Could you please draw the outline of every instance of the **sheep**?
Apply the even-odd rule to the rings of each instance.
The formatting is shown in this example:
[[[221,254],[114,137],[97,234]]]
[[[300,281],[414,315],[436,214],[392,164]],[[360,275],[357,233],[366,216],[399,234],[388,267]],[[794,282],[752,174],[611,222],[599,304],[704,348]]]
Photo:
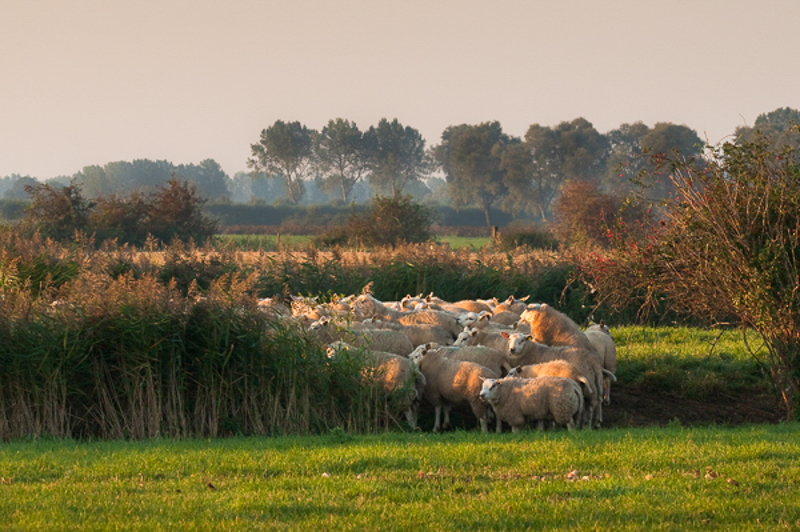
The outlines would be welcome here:
[[[426,379],[425,398],[434,406],[435,414],[433,433],[450,426],[450,410],[452,406],[466,402],[470,405],[472,411],[477,418],[482,432],[488,433],[488,418],[489,406],[480,399],[479,394],[483,379],[490,378],[499,378],[498,374],[483,366],[470,362],[449,359],[436,351],[426,350],[421,345],[410,356],[410,360],[416,364]],[[444,421],[442,424],[442,410],[444,410]],[[501,425],[498,419],[498,432]]]
[[[452,303],[452,307],[456,309],[463,309],[464,311],[473,312],[479,314],[482,312],[491,312],[491,307],[485,303],[477,300],[463,300]],[[447,309],[447,305],[444,306],[444,308]]]
[[[480,394],[482,399],[491,405],[498,418],[510,424],[513,432],[517,432],[528,421],[537,421],[538,430],[543,430],[545,420],[554,420],[556,424],[566,426],[569,431],[574,430],[579,424],[582,414],[584,399],[580,387],[572,379],[550,376],[545,376],[532,379],[525,379],[514,377],[508,377],[501,379],[484,379]]]
[[[565,345],[581,347],[594,353],[601,363],[599,355],[592,344],[577,324],[567,316],[546,303],[540,304],[530,304],[520,316],[520,320],[530,325],[530,334],[536,337],[539,342],[552,346]]]
[[[504,351],[507,349],[508,342],[507,338],[502,335],[502,331],[491,329],[478,329],[465,327],[459,334],[453,345],[460,347],[481,345]]]
[[[335,342],[328,347],[328,358],[334,358],[337,350],[345,349],[349,350],[356,349],[364,358],[365,366],[362,371],[362,377],[382,387],[385,393],[392,395],[399,394],[400,399],[399,406],[405,411],[405,415],[409,425],[413,431],[417,429],[419,406],[425,391],[426,379],[416,366],[407,358],[388,352],[359,349],[343,342]]]
[[[612,380],[616,382],[615,372],[616,374],[617,353],[615,344],[607,326],[602,321],[598,324],[592,324],[583,332],[593,345],[600,356],[602,360],[603,368],[611,373],[604,373],[603,388],[603,404],[610,405],[610,389]]]
[[[585,398],[590,397],[594,392],[590,382],[585,376],[580,373],[575,365],[565,360],[552,360],[548,362],[522,366],[517,366],[508,371],[507,377],[514,376],[522,378],[534,378],[544,376],[554,376],[572,379],[578,383],[582,391]]]
[[[592,391],[587,398],[590,402],[591,408],[586,411],[586,424],[594,428],[599,427],[602,420],[602,407],[600,395],[602,389],[603,369],[594,352],[576,346],[550,346],[534,341],[534,337],[516,333],[507,336],[509,360],[513,365],[525,365],[534,364],[556,360],[565,360],[572,363],[577,369],[592,385]]]
[[[495,298],[495,305],[493,309],[493,314],[497,314],[505,312],[510,312],[518,316],[526,309],[529,296],[526,296],[521,299],[516,299],[513,295],[508,297],[505,301],[499,302]]]
[[[506,352],[480,345],[474,345],[465,347],[443,346],[436,349],[439,353],[451,359],[467,361],[479,364],[490,369],[502,377],[506,375],[512,368],[507,356]]]
[[[351,326],[361,330],[354,330],[350,327],[323,318],[309,325],[309,331],[322,343],[330,343],[337,340],[343,340],[357,347],[363,347],[378,351],[383,351],[407,357],[415,347],[406,335],[401,332],[387,329],[378,329],[365,327],[364,324],[358,325],[354,324]]]
[[[353,304],[354,312],[361,318],[376,317],[388,321],[393,321],[407,325],[426,323],[437,325],[450,332],[454,339],[461,329],[455,316],[443,311],[425,310],[406,312],[397,311],[389,308],[369,294],[363,294],[358,296]]]
[[[412,325],[405,325],[401,323],[391,322],[377,322],[376,324],[379,329],[395,330],[405,335],[410,341],[414,348],[427,343],[437,343],[443,345],[449,345],[453,343],[453,337],[451,333],[443,329],[437,325],[424,323]]]

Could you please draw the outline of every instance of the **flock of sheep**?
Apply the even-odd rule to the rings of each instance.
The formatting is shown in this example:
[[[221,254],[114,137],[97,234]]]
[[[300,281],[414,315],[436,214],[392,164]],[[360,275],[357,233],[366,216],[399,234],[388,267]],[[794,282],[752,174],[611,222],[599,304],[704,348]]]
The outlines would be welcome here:
[[[506,422],[514,432],[533,422],[541,431],[546,423],[567,428],[598,428],[602,422],[602,405],[610,403],[610,383],[616,380],[616,348],[607,326],[593,323],[584,331],[566,315],[546,304],[528,304],[526,299],[445,301],[433,296],[408,296],[397,302],[381,302],[367,291],[361,295],[342,298],[323,304],[307,298],[293,298],[291,314],[301,320],[311,335],[328,347],[328,356],[334,358],[344,349],[358,349],[371,362],[365,376],[376,380],[388,393],[405,392],[406,403],[402,406],[410,426],[416,429],[420,402],[424,399],[435,408],[434,432],[448,428],[451,408],[468,404],[484,432],[488,432],[490,420],[494,417],[498,433]]]

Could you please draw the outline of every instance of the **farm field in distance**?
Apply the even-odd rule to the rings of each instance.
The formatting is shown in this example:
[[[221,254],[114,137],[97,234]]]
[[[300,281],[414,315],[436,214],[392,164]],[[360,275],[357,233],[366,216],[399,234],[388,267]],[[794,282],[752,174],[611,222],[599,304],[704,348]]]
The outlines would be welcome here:
[[[259,250],[272,251],[278,248],[276,234],[247,235],[241,234],[219,234],[214,237],[215,244],[223,246],[231,241],[241,250]],[[452,249],[457,250],[463,248],[481,249],[491,243],[491,237],[438,236],[435,241],[441,244],[447,244]],[[281,234],[280,239],[281,246],[300,249],[312,243],[315,237],[311,235],[303,235]]]
[[[323,436],[94,442],[40,440],[11,442],[0,446],[1,516],[4,525],[17,530],[80,528],[135,530],[149,529],[410,530],[693,530],[705,528],[727,530],[798,529],[800,520],[800,425],[793,423],[771,425],[689,428],[674,424],[668,427],[487,435],[468,432],[351,436],[335,430]]]

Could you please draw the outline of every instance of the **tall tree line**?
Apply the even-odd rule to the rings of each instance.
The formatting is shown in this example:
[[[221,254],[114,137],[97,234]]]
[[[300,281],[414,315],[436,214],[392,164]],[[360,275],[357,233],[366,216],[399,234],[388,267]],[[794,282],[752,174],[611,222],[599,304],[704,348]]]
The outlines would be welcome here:
[[[498,121],[448,126],[434,145],[428,146],[417,129],[386,118],[364,130],[345,118],[335,118],[318,131],[299,123],[278,120],[262,131],[246,162],[250,171],[229,177],[212,158],[196,164],[174,165],[167,161],[134,160],[87,166],[74,175],[55,178],[50,184],[79,186],[87,199],[153,189],[176,177],[192,182],[201,196],[211,201],[311,203],[364,201],[375,195],[396,197],[407,194],[458,207],[478,207],[484,212],[486,225],[492,225],[490,211],[494,209],[547,221],[552,215],[554,202],[567,183],[583,183],[584,188],[621,198],[640,190],[652,203],[669,196],[672,186],[667,175],[654,170],[644,155],[677,152],[688,158],[702,157],[705,146],[695,131],[686,126],[664,122],[649,126],[641,122],[626,124],[602,134],[586,119],[579,118],[552,126],[532,124],[522,138],[506,134]],[[751,141],[757,135],[769,135],[777,144],[800,146],[800,112],[786,107],[760,115],[752,126],[736,128],[731,142]],[[32,176],[0,177],[0,198],[26,200],[25,186],[37,182]]]

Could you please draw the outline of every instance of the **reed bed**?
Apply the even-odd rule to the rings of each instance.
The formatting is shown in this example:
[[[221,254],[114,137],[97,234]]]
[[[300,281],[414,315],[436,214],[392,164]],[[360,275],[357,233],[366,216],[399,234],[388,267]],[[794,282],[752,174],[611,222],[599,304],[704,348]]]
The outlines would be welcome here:
[[[372,432],[402,425],[392,400],[361,382],[361,360],[330,362],[322,348],[307,337],[302,329],[259,309],[258,298],[292,294],[332,296],[359,292],[368,284],[380,299],[397,299],[409,293],[434,293],[449,300],[530,295],[534,300],[554,302],[584,320],[581,290],[566,290],[572,266],[559,254],[520,250],[502,254],[429,244],[364,251],[301,249],[270,252],[176,242],[163,247],[150,240],[142,249],[108,242],[98,246],[80,234],[68,245],[8,229],[0,234],[0,417],[0,439],[45,435],[87,438],[133,438],[205,436],[228,434],[299,434],[323,432],[337,426],[352,432]]]

